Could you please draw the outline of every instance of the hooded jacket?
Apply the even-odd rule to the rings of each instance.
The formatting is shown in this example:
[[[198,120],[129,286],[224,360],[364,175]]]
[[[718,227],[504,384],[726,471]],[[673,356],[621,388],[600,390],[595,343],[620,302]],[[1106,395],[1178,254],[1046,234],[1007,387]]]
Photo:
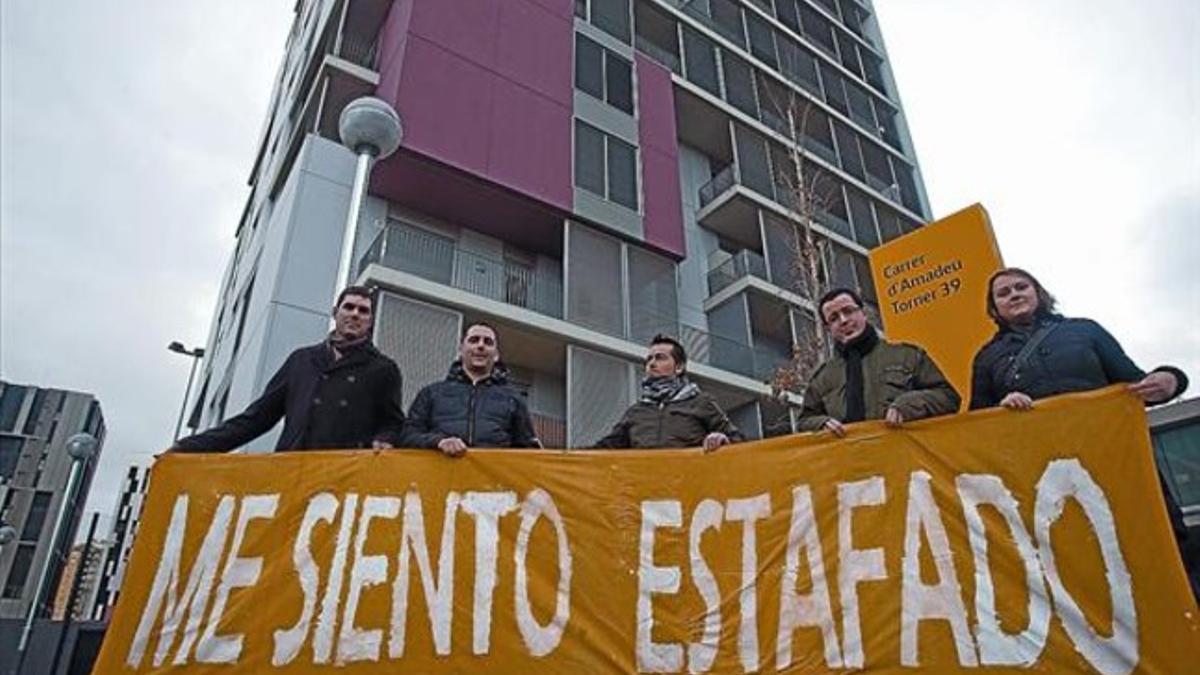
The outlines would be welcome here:
[[[475,383],[471,382],[460,361],[456,360],[451,366],[445,379],[422,388],[410,408],[404,444],[411,447],[434,448],[445,438],[458,437],[470,447],[540,447],[525,399],[508,385],[508,369],[498,362],[489,376]]]

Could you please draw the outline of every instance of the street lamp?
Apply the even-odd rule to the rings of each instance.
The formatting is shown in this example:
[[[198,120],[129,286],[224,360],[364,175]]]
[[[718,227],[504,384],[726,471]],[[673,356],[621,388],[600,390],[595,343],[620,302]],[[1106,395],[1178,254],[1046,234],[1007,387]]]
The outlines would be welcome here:
[[[380,99],[368,96],[355,99],[343,109],[339,119],[339,132],[343,144],[358,155],[336,279],[335,294],[350,283],[351,265],[360,211],[365,195],[367,179],[374,161],[388,157],[399,147],[403,133],[399,115],[388,103]]]
[[[178,440],[180,435],[189,395],[193,382],[194,376],[198,362],[204,356],[205,352],[204,348],[198,347],[188,350],[180,341],[173,341],[168,346],[169,351],[191,357],[192,361],[186,388],[183,396],[183,400],[174,433],[173,440]]]
[[[85,433],[78,433],[67,439],[66,450],[72,461],[70,470],[59,510],[56,517],[49,541],[50,548],[43,564],[30,604],[18,646],[18,655],[16,672],[20,672],[33,624],[41,604],[41,598],[49,581],[50,574],[54,565],[54,560],[68,511],[72,510],[75,500],[75,494],[83,469],[91,458],[95,455],[98,442],[93,435]]]

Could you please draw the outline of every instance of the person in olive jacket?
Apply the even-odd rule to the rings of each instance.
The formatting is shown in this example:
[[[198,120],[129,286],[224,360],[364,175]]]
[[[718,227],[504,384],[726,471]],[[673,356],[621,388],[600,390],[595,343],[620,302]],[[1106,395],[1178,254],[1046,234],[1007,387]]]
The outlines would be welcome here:
[[[837,288],[826,293],[818,303],[821,318],[835,342],[835,355],[818,368],[803,397],[803,405],[798,425],[802,431],[828,431],[839,437],[846,435],[845,424],[864,420],[883,419],[890,426],[898,426],[907,421],[954,413],[961,402],[959,395],[927,353],[916,345],[882,340],[868,321],[859,295],[851,289]]]
[[[697,385],[689,380],[686,373],[687,356],[683,346],[675,339],[661,334],[653,337],[645,363],[646,376],[642,384],[640,399],[626,411],[610,432],[595,444],[594,448],[679,448],[701,446],[708,452],[723,445],[743,441],[743,437],[712,397],[701,391]]]
[[[410,407],[405,442],[409,447],[434,448],[451,457],[462,457],[470,447],[542,447],[532,427],[529,410],[523,397],[507,385],[507,369],[500,361],[499,342],[494,328],[485,322],[476,322],[467,326],[460,343],[460,358],[453,363],[445,379],[423,387]]]
[[[277,451],[310,449],[389,448],[400,444],[405,419],[401,402],[402,379],[397,365],[373,346],[370,339],[375,304],[373,292],[366,287],[349,286],[339,294],[333,312],[335,327],[323,342],[295,350],[269,381],[260,397],[249,405],[245,411],[204,432],[178,440],[170,450],[180,452],[217,452],[235,449],[266,433],[283,417],[284,424],[276,446]]]

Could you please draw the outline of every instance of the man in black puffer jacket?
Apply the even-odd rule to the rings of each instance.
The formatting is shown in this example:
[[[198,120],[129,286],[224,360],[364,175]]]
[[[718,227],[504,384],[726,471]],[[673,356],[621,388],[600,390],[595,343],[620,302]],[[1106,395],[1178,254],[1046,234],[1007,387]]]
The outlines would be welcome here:
[[[410,409],[405,444],[411,447],[435,448],[452,457],[462,456],[471,447],[541,447],[534,432],[527,405],[521,396],[507,385],[507,370],[499,361],[498,339],[494,327],[478,321],[467,327],[460,344],[460,359],[453,363],[445,380],[428,385],[420,390]]]

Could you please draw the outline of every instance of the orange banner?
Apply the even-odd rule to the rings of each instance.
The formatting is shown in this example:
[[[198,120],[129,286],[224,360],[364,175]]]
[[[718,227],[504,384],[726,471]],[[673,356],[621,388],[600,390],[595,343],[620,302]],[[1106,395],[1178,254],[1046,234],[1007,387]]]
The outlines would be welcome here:
[[[429,451],[305,452],[275,455],[167,455],[158,461],[124,586],[95,671],[103,673],[513,672],[580,673],[679,672],[822,672],[833,668],[1023,671],[1189,672],[1200,653],[1200,625],[1167,521],[1140,403],[1117,388],[1044,401],[1027,414],[997,409],[915,423],[894,431],[872,422],[852,426],[845,441],[824,434],[785,437],[703,452],[697,451],[474,451],[457,461]]]
[[[885,333],[889,339],[917,344],[931,355],[963,399],[962,409],[966,409],[970,399],[972,362],[976,351],[995,333],[996,327],[986,312],[987,279],[1003,265],[987,213],[981,205],[976,204],[869,251],[869,257]]]

